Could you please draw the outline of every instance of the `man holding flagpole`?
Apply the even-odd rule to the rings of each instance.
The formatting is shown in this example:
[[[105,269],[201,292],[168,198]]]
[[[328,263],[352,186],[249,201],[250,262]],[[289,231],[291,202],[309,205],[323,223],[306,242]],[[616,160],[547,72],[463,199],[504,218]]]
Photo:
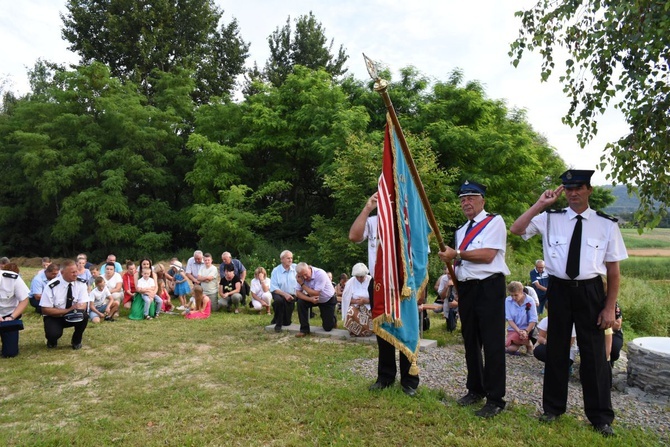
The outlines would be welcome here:
[[[505,276],[510,273],[505,261],[506,239],[507,232],[504,221],[500,216],[486,213],[484,209],[486,187],[476,182],[466,181],[458,190],[461,208],[468,221],[456,231],[454,248],[448,247],[437,254],[445,262],[455,261],[460,314],[467,369],[467,394],[457,401],[462,406],[472,405],[486,398],[486,403],[475,415],[489,419],[501,412],[505,406],[506,371],[505,358],[505,309],[506,285]]]
[[[392,386],[396,375],[395,349],[400,353],[400,382],[403,393],[415,397],[419,381],[417,361],[420,344],[417,297],[422,295],[428,283],[427,267],[429,250],[428,239],[432,233],[412,170],[413,162],[410,155],[406,155],[400,139],[402,134],[389,116],[386,127],[381,175],[379,179],[377,193],[370,197],[364,208],[351,227],[349,238],[355,242],[361,242],[367,237],[369,245],[369,264],[374,267],[374,288],[372,304],[373,330],[377,337],[379,352],[378,377],[369,390],[379,390]],[[368,216],[376,207],[378,216]]]
[[[377,231],[378,219],[377,215],[369,216],[371,212],[377,208],[377,191],[369,199],[359,215],[352,225],[349,234],[349,240],[358,243],[368,240],[368,263],[370,267],[370,272],[374,273],[375,264],[377,253]],[[378,351],[378,371],[377,380],[369,387],[370,391],[377,391],[393,386],[397,372],[394,346],[377,335]],[[403,392],[414,397],[419,383],[419,375],[409,375],[411,363],[404,354],[400,351],[400,367],[401,385]],[[370,293],[371,298],[374,293]]]

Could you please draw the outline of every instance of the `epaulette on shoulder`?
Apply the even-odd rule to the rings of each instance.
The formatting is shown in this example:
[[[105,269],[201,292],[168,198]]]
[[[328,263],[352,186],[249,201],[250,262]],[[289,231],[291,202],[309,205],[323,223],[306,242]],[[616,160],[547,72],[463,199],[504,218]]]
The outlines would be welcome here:
[[[550,209],[545,211],[548,213],[555,214],[559,214],[566,213],[567,211],[567,209],[562,209],[556,210],[554,209]]]
[[[2,276],[6,278],[8,278],[17,279],[19,275],[15,273],[11,272],[3,272]]]
[[[596,214],[601,217],[605,218],[612,221],[613,222],[618,222],[618,219],[612,216],[600,211],[596,211]]]
[[[498,215],[494,213],[487,213],[486,215],[487,217],[492,216],[494,217]]]
[[[87,281],[85,279],[78,277],[77,276],[77,281],[87,284]]]
[[[60,280],[56,280],[52,282],[49,285],[50,288],[52,289],[56,287],[56,286],[60,284]]]

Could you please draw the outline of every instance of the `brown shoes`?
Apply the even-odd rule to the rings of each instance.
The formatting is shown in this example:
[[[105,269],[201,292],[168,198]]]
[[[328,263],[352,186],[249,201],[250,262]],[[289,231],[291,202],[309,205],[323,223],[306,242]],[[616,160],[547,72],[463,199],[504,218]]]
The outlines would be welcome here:
[[[308,335],[307,333],[299,332],[294,336],[297,338],[302,338],[307,336]]]

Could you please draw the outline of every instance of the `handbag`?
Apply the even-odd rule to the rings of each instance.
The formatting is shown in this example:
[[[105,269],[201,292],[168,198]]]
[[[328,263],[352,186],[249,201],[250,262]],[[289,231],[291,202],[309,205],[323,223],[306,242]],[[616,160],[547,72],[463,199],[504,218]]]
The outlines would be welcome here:
[[[362,337],[367,337],[373,335],[372,326],[372,316],[370,310],[365,306],[358,307],[354,306],[350,306],[347,312],[344,324],[344,327],[347,328],[351,336]]]
[[[456,329],[458,317],[457,312],[455,308],[450,308],[447,313],[446,323],[446,327],[447,331],[452,332]]]

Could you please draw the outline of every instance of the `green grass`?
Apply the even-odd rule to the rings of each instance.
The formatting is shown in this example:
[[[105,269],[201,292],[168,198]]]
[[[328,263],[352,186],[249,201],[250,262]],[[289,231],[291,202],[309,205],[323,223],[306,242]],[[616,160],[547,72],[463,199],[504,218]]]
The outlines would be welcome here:
[[[659,445],[657,436],[639,429],[619,430],[618,438],[612,441],[601,438],[575,417],[566,417],[553,426],[539,424],[533,403],[516,403],[493,421],[482,421],[474,416],[472,410],[456,406],[454,399],[461,390],[438,390],[421,387],[418,399],[408,398],[396,387],[377,394],[366,391],[371,380],[352,371],[361,360],[376,358],[376,347],[350,342],[336,342],[315,338],[298,340],[291,336],[264,332],[268,316],[218,313],[205,321],[187,321],[177,316],[165,316],[155,321],[132,321],[122,317],[118,322],[88,326],[82,351],[72,351],[68,344],[72,331],[67,329],[57,350],[46,350],[41,320],[30,311],[25,317],[26,330],[21,333],[20,357],[0,361],[2,409],[0,416],[0,446],[116,445],[129,446],[372,446],[381,445],[404,446],[439,445],[462,446],[507,446],[519,440],[539,445],[605,446],[610,445],[644,446]],[[447,334],[435,320],[436,329],[430,331],[431,338],[443,334],[443,345],[458,343],[457,334]]]
[[[662,248],[670,248],[670,229],[666,228],[658,228],[650,231],[646,231],[640,235],[636,229],[621,229],[625,244],[628,249]]]
[[[621,274],[629,278],[635,278],[651,280],[670,280],[670,257],[629,257],[628,259],[621,261],[620,266]]]

